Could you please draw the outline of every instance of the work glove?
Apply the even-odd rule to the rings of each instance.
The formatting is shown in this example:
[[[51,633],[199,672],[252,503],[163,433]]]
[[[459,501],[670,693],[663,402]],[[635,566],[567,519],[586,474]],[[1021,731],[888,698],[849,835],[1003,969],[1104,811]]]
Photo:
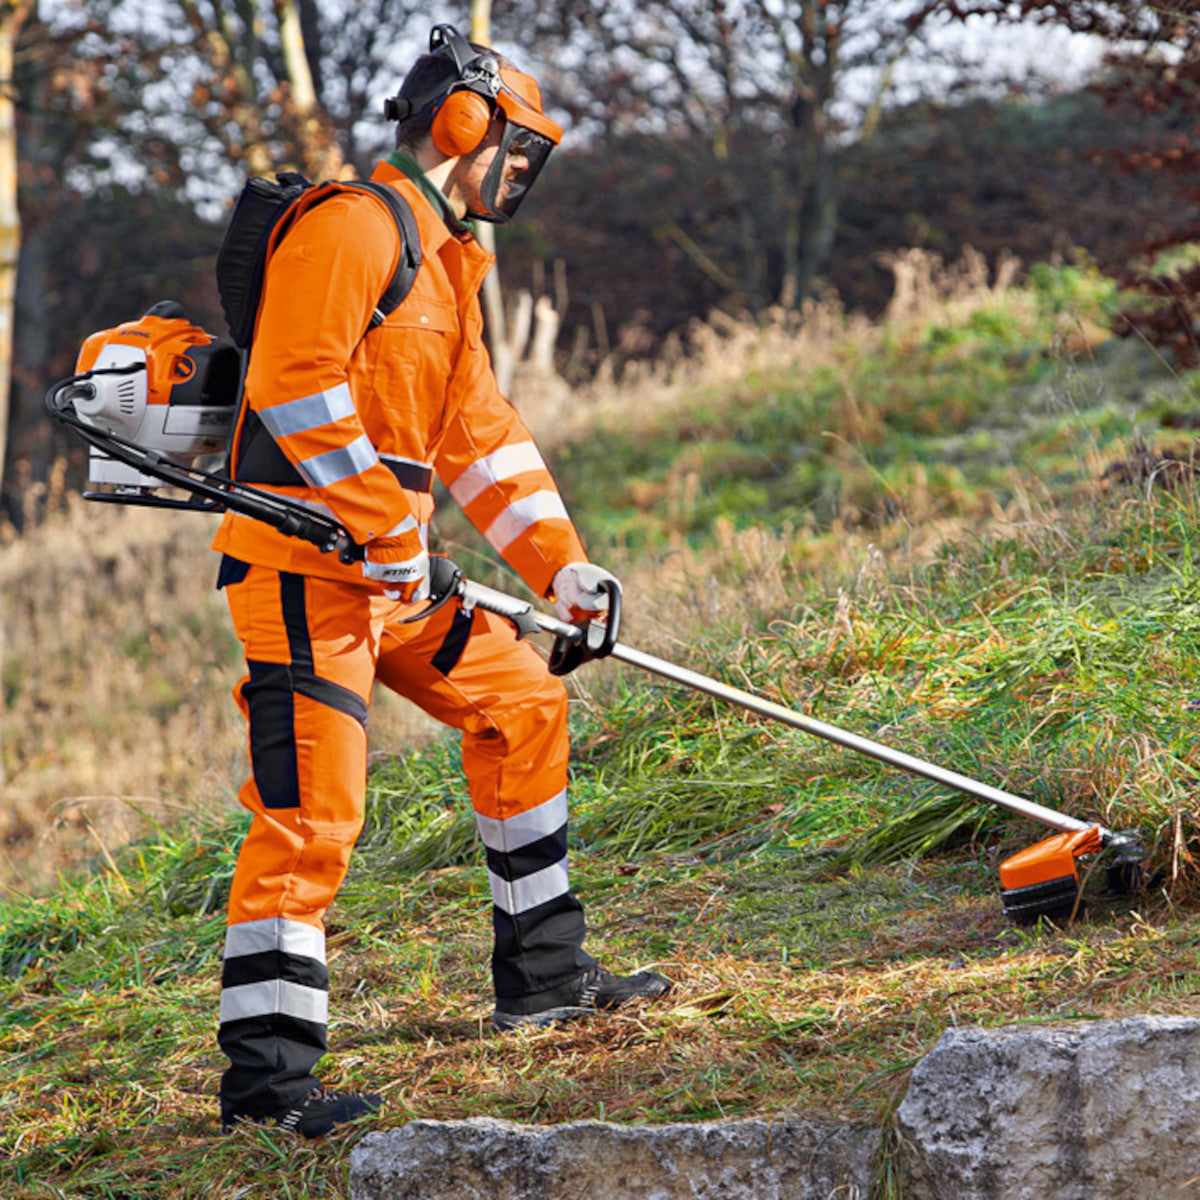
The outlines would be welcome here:
[[[383,593],[387,598],[415,604],[429,596],[429,557],[415,528],[397,536],[388,536],[372,540],[365,546],[362,570],[366,578],[384,584]]]
[[[606,570],[589,563],[572,563],[560,569],[554,576],[551,589],[556,612],[561,620],[576,623],[593,618],[608,609],[609,599],[603,584],[610,582],[619,585],[616,577]]]

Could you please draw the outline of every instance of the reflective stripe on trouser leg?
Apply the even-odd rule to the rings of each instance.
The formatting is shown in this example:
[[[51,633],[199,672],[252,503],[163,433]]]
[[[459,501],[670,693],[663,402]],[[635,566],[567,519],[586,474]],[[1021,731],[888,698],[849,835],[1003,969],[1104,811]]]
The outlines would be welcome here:
[[[541,804],[505,818],[492,818],[477,810],[476,821],[485,846],[493,906],[494,949],[493,968],[497,997],[506,1001],[506,1012],[536,1011],[571,1001],[578,976],[592,960],[581,955],[580,947],[583,931],[582,907],[570,889],[567,838],[567,793],[565,789]],[[537,977],[531,975],[530,966],[537,968]]]
[[[493,973],[496,994],[510,1012],[548,1007],[570,998],[577,980],[593,961],[582,949],[584,926],[582,907],[570,889],[567,866],[566,799],[568,743],[566,693],[562,681],[548,674],[545,661],[527,643],[517,641],[510,624],[478,608],[469,618],[450,603],[424,621],[406,626],[389,623],[383,633],[377,673],[379,680],[438,719],[463,731],[463,763],[485,846],[492,889],[494,934]]]
[[[250,672],[234,692],[248,720],[252,775],[238,796],[254,817],[239,854],[231,891],[221,998],[220,1044],[231,1062],[220,1084],[224,1117],[266,1115],[296,1100],[318,1083],[311,1071],[326,1049],[327,999],[323,915],[339,889],[362,821],[366,765],[365,721],[379,625],[376,599],[363,589],[251,567],[245,579],[226,588],[236,629],[244,644]]]
[[[225,1121],[237,1116],[265,1116],[305,1094],[317,1081],[310,1071],[326,1049],[328,980],[323,929],[279,918],[271,918],[229,926],[223,968],[218,1041],[231,1063],[222,1080],[221,1095]]]

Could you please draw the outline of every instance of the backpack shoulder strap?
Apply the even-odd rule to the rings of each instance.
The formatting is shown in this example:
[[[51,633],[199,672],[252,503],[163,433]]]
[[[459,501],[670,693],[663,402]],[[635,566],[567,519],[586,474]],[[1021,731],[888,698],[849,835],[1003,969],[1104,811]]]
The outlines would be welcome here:
[[[372,193],[386,204],[396,223],[401,242],[401,256],[396,272],[372,313],[368,328],[374,328],[380,324],[400,305],[410,292],[422,262],[420,239],[415,217],[408,202],[392,187],[373,181],[343,183],[342,186]]]

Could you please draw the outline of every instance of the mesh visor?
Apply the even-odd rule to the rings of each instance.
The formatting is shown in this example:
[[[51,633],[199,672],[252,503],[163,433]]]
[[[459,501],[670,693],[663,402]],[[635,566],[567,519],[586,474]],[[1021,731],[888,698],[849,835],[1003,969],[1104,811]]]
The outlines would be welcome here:
[[[555,144],[550,138],[510,119],[505,121],[499,149],[483,181],[481,196],[487,211],[469,215],[495,223],[504,223],[510,220],[540,173]]]

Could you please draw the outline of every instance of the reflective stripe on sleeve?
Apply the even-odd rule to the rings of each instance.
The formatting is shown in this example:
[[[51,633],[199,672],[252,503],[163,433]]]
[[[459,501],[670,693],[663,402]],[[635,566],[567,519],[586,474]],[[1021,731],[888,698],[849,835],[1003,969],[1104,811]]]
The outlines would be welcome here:
[[[510,852],[531,844],[560,830],[568,820],[567,794],[565,789],[556,796],[532,809],[505,819],[492,818],[476,813],[476,819],[482,840],[489,849],[501,852]]]
[[[502,447],[472,464],[449,487],[451,494],[459,505],[465,507],[492,485],[520,474],[536,470],[546,470],[545,462],[532,441]]]
[[[223,989],[221,993],[219,1019],[222,1024],[261,1016],[284,1015],[322,1025],[327,1024],[328,1008],[328,994],[323,990],[309,987],[283,980],[268,980]]]
[[[406,516],[396,525],[389,530],[384,536],[387,537],[397,537],[404,533],[418,529],[418,524],[415,518],[411,514]]]
[[[565,857],[557,863],[520,879],[509,881],[489,871],[489,880],[494,904],[510,915],[518,915],[567,893],[570,889],[569,880],[568,861]]]
[[[485,537],[497,552],[502,552],[513,541],[533,525],[544,519],[570,519],[559,493],[552,491],[541,491],[511,503],[486,530]]]
[[[348,384],[342,383],[331,389],[260,410],[257,415],[273,438],[277,439],[303,432],[352,416],[355,410]]]
[[[268,918],[228,926],[223,957],[228,959],[278,950],[291,955],[308,958],[325,964],[325,936],[323,930],[310,925],[281,918]]]
[[[379,461],[377,454],[368,437],[364,434],[347,446],[335,449],[298,462],[297,467],[310,485],[319,488],[327,488],[364,471]]]

